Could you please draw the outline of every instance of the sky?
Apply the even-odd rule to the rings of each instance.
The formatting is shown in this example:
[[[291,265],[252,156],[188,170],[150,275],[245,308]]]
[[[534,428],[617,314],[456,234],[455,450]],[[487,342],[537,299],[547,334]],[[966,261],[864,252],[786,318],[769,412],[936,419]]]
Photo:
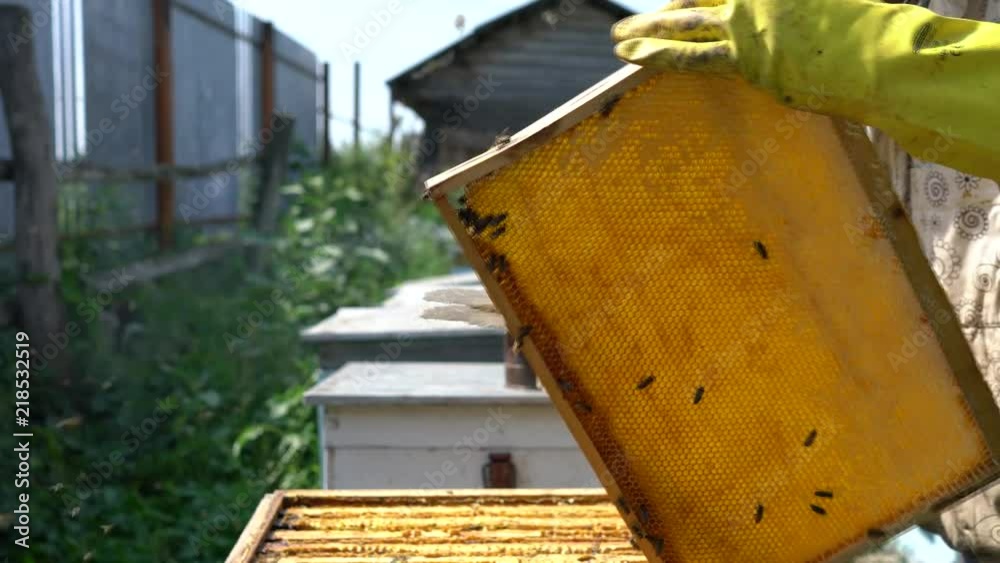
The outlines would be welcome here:
[[[353,65],[356,60],[362,64],[362,126],[369,135],[388,130],[389,120],[389,92],[385,81],[461,38],[455,24],[458,15],[465,17],[465,33],[486,22],[530,2],[511,0],[284,0],[233,0],[236,4],[261,19],[273,21],[275,26],[317,54],[319,59],[331,65],[331,110],[336,120],[330,125],[335,144],[347,142],[351,137],[351,121],[353,114]],[[910,532],[898,541],[910,552],[913,563],[940,563],[953,561],[953,554],[941,541],[930,543],[918,532]],[[665,4],[667,0],[621,0],[620,4],[637,11],[655,10]],[[411,112],[399,107],[396,112],[404,115],[404,129],[419,130],[420,123]]]
[[[235,0],[234,3],[262,19],[273,21],[276,27],[314,52],[321,60],[331,64],[331,108],[336,120],[330,125],[336,144],[350,139],[353,113],[353,62],[360,61],[362,69],[362,127],[367,130],[387,131],[389,122],[389,94],[386,81],[462,37],[454,24],[458,15],[464,16],[466,35],[475,27],[530,2],[511,0],[481,0],[469,1],[437,0]],[[663,4],[666,0],[627,0],[619,3],[637,11],[652,10]],[[405,108],[398,106],[397,112],[404,115],[404,129],[419,129],[419,121]]]

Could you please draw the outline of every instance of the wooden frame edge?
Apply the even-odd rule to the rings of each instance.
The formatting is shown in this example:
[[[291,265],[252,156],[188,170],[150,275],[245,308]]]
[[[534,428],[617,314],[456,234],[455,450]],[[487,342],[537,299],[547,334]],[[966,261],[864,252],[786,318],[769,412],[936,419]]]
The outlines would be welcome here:
[[[976,469],[968,477],[969,483],[944,494],[941,499],[905,513],[882,530],[887,534],[884,540],[862,541],[844,548],[829,559],[828,563],[848,563],[867,549],[881,545],[947,507],[958,502],[1000,477],[1000,412],[980,371],[959,324],[953,307],[931,268],[922,250],[914,228],[893,189],[885,168],[868,139],[864,127],[844,119],[830,118],[831,124],[854,174],[863,191],[873,217],[880,223],[924,314],[931,321],[939,310],[948,311],[944,321],[929,322],[937,342],[977,425],[982,433],[992,458],[992,465]],[[864,136],[866,142],[855,142],[857,136]]]
[[[466,185],[503,167],[513,163],[550,140],[568,130],[599,110],[606,104],[655,75],[657,71],[644,67],[626,65],[524,129],[511,136],[510,142],[491,149],[467,161],[433,177],[425,182],[425,197],[435,199],[442,197],[448,192]]]
[[[284,504],[285,495],[282,490],[265,495],[260,502],[224,563],[252,563],[261,545],[270,532],[274,519]]]
[[[376,500],[443,499],[479,499],[492,497],[508,499],[531,499],[562,496],[606,501],[610,500],[605,490],[598,488],[558,488],[554,489],[433,489],[429,490],[417,489],[368,489],[346,490],[284,490],[285,507],[290,507],[301,501],[346,499],[357,500],[367,499]]]

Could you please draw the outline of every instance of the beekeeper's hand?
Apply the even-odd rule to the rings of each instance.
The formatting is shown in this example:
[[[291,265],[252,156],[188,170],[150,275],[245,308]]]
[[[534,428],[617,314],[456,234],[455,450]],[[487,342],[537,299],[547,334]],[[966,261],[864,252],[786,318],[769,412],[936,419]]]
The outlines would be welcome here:
[[[923,8],[909,5],[892,5],[865,0],[675,0],[660,11],[630,17],[616,24],[612,31],[616,54],[627,62],[673,70],[737,73],[773,94],[781,103],[805,109],[807,102],[820,101],[818,112],[845,117],[883,129],[915,156],[943,163],[970,173],[1000,180],[1000,25],[939,16]]]

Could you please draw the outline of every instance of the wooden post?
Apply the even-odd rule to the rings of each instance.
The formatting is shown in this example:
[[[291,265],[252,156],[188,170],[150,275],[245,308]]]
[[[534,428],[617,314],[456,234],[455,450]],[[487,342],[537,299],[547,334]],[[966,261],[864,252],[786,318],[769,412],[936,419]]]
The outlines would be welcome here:
[[[272,120],[274,116],[275,98],[274,80],[275,76],[274,29],[272,22],[264,22],[262,31],[261,52],[260,96],[261,100],[261,130],[268,130],[272,125]]]
[[[282,113],[278,113],[274,115],[271,131],[270,140],[263,150],[260,171],[260,189],[255,206],[254,225],[259,234],[272,234],[276,228],[280,201],[280,187],[286,176],[295,122],[294,116]]]
[[[17,294],[20,322],[37,354],[46,354],[38,362],[47,362],[51,374],[68,383],[66,366],[70,365],[64,303],[61,297],[59,285],[61,270],[58,255],[57,191],[58,187],[54,164],[52,130],[36,66],[33,39],[21,31],[32,15],[23,7],[1,6],[0,11],[0,37],[4,38],[0,47],[0,87],[11,145],[15,188],[15,249],[18,271]],[[42,350],[55,350],[51,358]]]
[[[328,62],[323,64],[324,84],[323,93],[324,97],[323,104],[323,125],[321,129],[323,133],[322,142],[322,156],[324,165],[328,165],[330,161],[331,153],[330,124],[331,119],[330,110],[330,65]]]
[[[278,205],[280,200],[278,192],[279,185],[287,166],[287,150],[284,158],[275,158],[277,144],[284,142],[284,134],[288,134],[288,142],[290,146],[291,127],[283,127],[285,116],[275,116],[275,68],[274,27],[272,22],[264,22],[262,27],[260,92],[261,104],[261,137],[266,144],[263,149],[264,153],[260,162],[258,191],[254,211],[254,228],[261,234],[269,233],[273,217],[276,224]],[[265,258],[260,249],[251,249],[250,264],[252,269],[261,269]]]
[[[155,92],[156,163],[161,166],[171,166],[175,164],[174,143],[173,78],[171,26],[170,18],[171,0],[152,0],[153,18],[154,66],[163,78]],[[172,248],[174,240],[175,200],[175,190],[174,181],[169,178],[161,178],[156,185],[157,218],[159,247],[161,251]]]
[[[393,141],[398,124],[398,120],[395,111],[395,99],[393,93],[390,93],[389,108],[389,129],[387,137],[388,146],[393,146]]]
[[[272,119],[273,125],[265,139],[270,139],[264,148],[260,166],[260,183],[255,205],[253,221],[258,235],[267,236],[272,235],[277,227],[280,208],[280,189],[286,177],[295,121],[294,116],[277,112]],[[251,256],[251,268],[258,269],[263,265],[265,249],[253,248]]]
[[[360,149],[360,99],[361,87],[360,83],[361,77],[361,68],[359,62],[354,62],[354,115],[353,126],[354,130],[353,137],[353,142],[355,150]]]

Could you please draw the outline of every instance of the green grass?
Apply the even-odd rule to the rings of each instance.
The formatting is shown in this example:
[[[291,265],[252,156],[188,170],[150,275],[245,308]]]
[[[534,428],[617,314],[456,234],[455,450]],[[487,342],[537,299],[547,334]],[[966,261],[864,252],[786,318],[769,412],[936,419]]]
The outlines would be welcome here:
[[[26,562],[77,561],[195,562],[224,560],[263,493],[279,488],[316,487],[319,481],[315,413],[300,402],[317,369],[315,354],[299,342],[298,330],[346,305],[375,304],[390,286],[406,279],[446,272],[452,259],[450,240],[428,206],[422,205],[410,179],[395,173],[403,155],[382,146],[337,161],[329,169],[306,173],[285,191],[291,200],[280,235],[273,240],[271,258],[263,272],[252,272],[240,255],[153,284],[129,288],[115,296],[112,305],[83,289],[78,276],[103,258],[81,243],[65,248],[65,289],[70,315],[84,333],[69,340],[67,350],[73,354],[73,383],[54,381],[43,372],[32,375],[31,551],[12,548],[12,530],[6,526],[0,556]],[[3,499],[12,499],[13,456],[0,458]],[[1,335],[0,365],[9,373],[12,369],[13,331]],[[98,319],[113,306],[124,320],[115,330]],[[14,443],[2,437],[0,446],[7,453]]]

